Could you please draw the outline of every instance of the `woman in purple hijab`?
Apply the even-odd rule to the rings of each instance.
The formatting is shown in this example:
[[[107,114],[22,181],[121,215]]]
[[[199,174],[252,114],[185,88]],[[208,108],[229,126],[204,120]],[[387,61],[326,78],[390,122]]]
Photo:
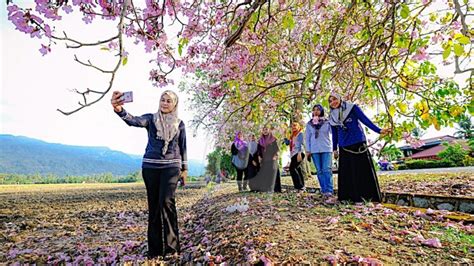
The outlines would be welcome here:
[[[236,168],[237,174],[237,182],[239,191],[243,191],[247,190],[248,180],[247,172],[246,170],[248,165],[249,157],[249,148],[247,142],[244,141],[242,132],[238,131],[236,134],[234,141],[231,147],[232,159],[232,165]]]
[[[268,192],[272,192],[275,190],[275,186],[277,182],[278,164],[278,159],[279,147],[277,142],[271,131],[270,127],[266,126],[262,129],[262,135],[260,139],[259,139],[257,151],[258,157],[261,164],[260,169],[258,173],[255,177],[250,180],[250,189],[253,191]]]

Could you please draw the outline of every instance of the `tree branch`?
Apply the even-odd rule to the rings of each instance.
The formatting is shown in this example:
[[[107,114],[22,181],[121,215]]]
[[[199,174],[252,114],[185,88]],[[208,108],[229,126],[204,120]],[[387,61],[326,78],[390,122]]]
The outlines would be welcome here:
[[[83,104],[79,102],[80,107],[77,108],[71,111],[65,111],[58,109],[56,110],[65,115],[70,115],[86,107],[88,107],[98,102],[109,92],[113,85],[116,73],[120,66],[123,58],[123,47],[122,32],[124,19],[128,1],[124,1],[122,7],[120,18],[119,22],[117,26],[118,33],[119,51],[119,58],[115,67],[111,72],[105,72],[101,69],[93,66],[89,60],[89,64],[79,61],[76,56],[76,61],[82,64],[87,66],[92,67],[105,73],[111,74],[108,87],[105,91],[98,91],[87,89],[87,91],[82,93],[76,90],[76,93],[81,94],[82,98],[83,98],[84,102]],[[101,95],[98,98],[90,102],[87,102],[86,95],[90,92]]]
[[[462,28],[461,32],[466,36],[468,35],[468,27],[465,20],[465,16],[461,9],[461,5],[460,5],[458,0],[453,0],[455,7],[456,12],[459,16],[461,21]]]
[[[296,82],[304,81],[306,79],[304,78],[297,78],[299,79],[290,80],[277,83],[270,86],[264,86],[253,84],[247,84],[245,85],[251,86],[255,86],[260,88],[264,88],[264,90],[263,90],[257,94],[251,99],[245,103],[245,104],[234,110],[228,115],[222,124],[219,128],[220,131],[224,125],[228,122],[231,117],[239,111],[243,109],[257,99],[267,92],[269,90],[276,87]]]
[[[228,48],[232,46],[240,37],[247,23],[250,19],[252,15],[257,9],[260,6],[264,4],[267,0],[256,0],[251,6],[248,10],[248,13],[242,19],[239,28],[233,33],[228,37],[226,39],[224,42],[225,47]],[[249,0],[244,3],[250,2],[250,0]]]
[[[96,66],[92,64],[90,60],[88,60],[88,63],[84,63],[84,62],[78,59],[76,55],[74,55],[74,60],[79,63],[85,66],[93,68],[103,73],[109,74],[113,73],[113,71],[107,70],[105,70]]]
[[[320,60],[315,63],[315,65],[310,67],[310,71],[313,72],[312,69],[319,61],[318,72],[316,75],[316,80],[314,83],[313,90],[313,94],[315,94],[316,87],[319,83],[321,78],[321,74],[324,63],[329,53],[333,46],[339,31],[344,21],[346,16],[350,13],[351,13],[355,6],[356,2],[355,0],[352,0],[348,10],[345,14],[339,21],[337,25],[334,33],[329,44],[327,49]]]

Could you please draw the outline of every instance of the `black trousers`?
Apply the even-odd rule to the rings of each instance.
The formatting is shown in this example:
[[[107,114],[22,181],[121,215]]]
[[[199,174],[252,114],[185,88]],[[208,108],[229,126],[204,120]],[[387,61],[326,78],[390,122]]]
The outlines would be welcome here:
[[[295,190],[296,189],[301,189],[305,186],[304,181],[305,176],[302,170],[302,163],[304,159],[305,155],[303,153],[302,156],[302,161],[300,162],[297,161],[297,154],[292,157],[291,158],[290,166],[289,167],[290,175],[291,175]]]
[[[237,174],[237,179],[236,179],[237,181],[248,180],[248,176],[247,169],[239,169],[236,167],[235,167]]]
[[[146,188],[149,214],[148,215],[148,257],[164,256],[167,254],[172,254],[180,251],[177,213],[175,203],[175,193],[180,172],[180,168],[153,169],[143,168],[142,173]]]

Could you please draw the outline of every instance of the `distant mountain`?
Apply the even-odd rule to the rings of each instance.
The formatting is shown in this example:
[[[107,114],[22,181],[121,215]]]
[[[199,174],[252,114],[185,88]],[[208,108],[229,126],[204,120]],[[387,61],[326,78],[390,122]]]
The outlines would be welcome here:
[[[188,175],[191,176],[201,176],[205,174],[205,163],[202,161],[197,160],[193,159],[189,159],[188,162]]]
[[[54,174],[59,176],[74,175],[85,175],[105,173],[111,173],[115,175],[125,175],[140,170],[141,166],[141,156],[131,155],[118,151],[112,150],[106,147],[97,147],[75,146],[60,144],[50,143],[39,140],[26,137],[0,134],[0,173],[31,174]],[[200,175],[204,173],[204,163],[196,160],[189,160],[189,175]]]

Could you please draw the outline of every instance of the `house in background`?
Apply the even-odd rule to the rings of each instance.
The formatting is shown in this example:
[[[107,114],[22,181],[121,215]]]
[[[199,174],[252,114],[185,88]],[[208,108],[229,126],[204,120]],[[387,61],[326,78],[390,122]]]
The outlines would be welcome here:
[[[454,137],[449,135],[437,137],[426,139],[422,139],[424,145],[416,149],[408,145],[403,146],[399,148],[403,152],[405,159],[413,159],[434,160],[440,160],[438,154],[446,148],[443,144],[445,142],[452,144],[461,144],[468,151],[469,147],[466,140],[458,139]]]

